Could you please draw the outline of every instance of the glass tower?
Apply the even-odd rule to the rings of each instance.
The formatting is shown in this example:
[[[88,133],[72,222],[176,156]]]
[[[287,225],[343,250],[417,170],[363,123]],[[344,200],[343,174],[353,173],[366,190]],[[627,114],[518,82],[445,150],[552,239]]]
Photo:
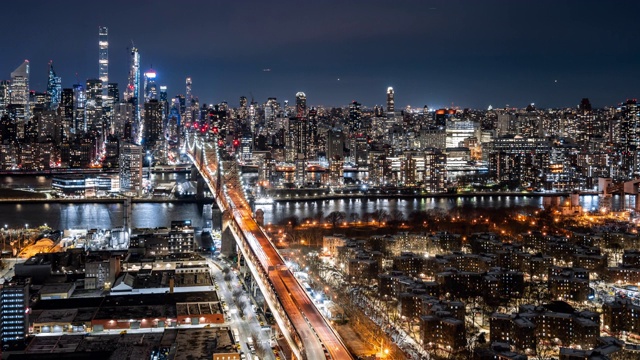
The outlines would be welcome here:
[[[124,92],[124,100],[133,104],[134,118],[134,127],[136,127],[136,132],[138,127],[140,124],[139,91],[140,89],[140,55],[137,48],[132,47],[131,52],[131,57],[130,70],[129,74],[127,87]]]
[[[108,74],[108,27],[99,27],[99,78],[103,84],[107,84],[109,79]]]
[[[388,87],[387,91],[387,95],[386,108],[387,113],[392,113],[395,111],[394,100],[394,90],[392,87]]]
[[[61,78],[57,76],[53,68],[53,64],[54,63],[50,62],[46,94],[46,107],[50,110],[56,110],[61,102],[61,95],[62,89],[61,82]]]

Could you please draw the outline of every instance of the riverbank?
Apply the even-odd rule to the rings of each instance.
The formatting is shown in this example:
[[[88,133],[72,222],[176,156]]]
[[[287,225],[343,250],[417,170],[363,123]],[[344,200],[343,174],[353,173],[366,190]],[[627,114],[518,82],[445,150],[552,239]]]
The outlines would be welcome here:
[[[38,197],[28,198],[0,198],[0,203],[11,204],[34,203],[56,203],[67,204],[82,203],[80,204],[89,203],[97,203],[112,204],[123,203],[126,199],[121,197],[109,198],[54,198]],[[163,203],[186,204],[194,203],[197,204],[210,204],[214,202],[212,198],[199,199],[191,198],[178,199],[174,198],[132,198],[131,203]]]
[[[273,202],[289,202],[312,201],[335,200],[358,199],[413,199],[436,198],[455,198],[494,197],[498,196],[515,197],[566,197],[571,195],[571,192],[480,192],[467,192],[463,193],[437,193],[393,194],[388,193],[382,194],[359,193],[355,194],[334,194],[311,196],[294,196],[288,195],[285,197],[273,197]],[[581,192],[580,195],[591,196],[599,194],[595,191],[590,191],[586,192]]]

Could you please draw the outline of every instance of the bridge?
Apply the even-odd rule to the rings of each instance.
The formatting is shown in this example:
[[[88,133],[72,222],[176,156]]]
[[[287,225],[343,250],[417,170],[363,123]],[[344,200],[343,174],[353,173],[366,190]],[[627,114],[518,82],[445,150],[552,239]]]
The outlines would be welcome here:
[[[338,334],[319,311],[309,296],[288,268],[275,246],[255,220],[250,206],[237,179],[237,163],[233,160],[222,161],[220,153],[224,151],[219,149],[216,142],[209,142],[204,136],[189,134],[186,140],[187,153],[206,185],[214,196],[216,203],[222,212],[223,226],[223,234],[228,230],[233,236],[237,247],[273,314],[279,328],[297,358],[314,360],[319,359],[349,360],[353,358]]]

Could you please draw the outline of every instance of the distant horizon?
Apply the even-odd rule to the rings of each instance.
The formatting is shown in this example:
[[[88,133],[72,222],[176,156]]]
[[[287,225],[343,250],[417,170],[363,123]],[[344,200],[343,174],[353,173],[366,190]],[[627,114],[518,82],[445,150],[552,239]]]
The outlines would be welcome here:
[[[7,17],[0,26],[7,36],[3,42],[4,51],[0,57],[0,79],[8,79],[11,73],[26,57],[31,63],[30,88],[39,91],[46,89],[48,62],[52,60],[57,73],[66,85],[98,76],[98,26],[108,26],[109,79],[123,89],[127,81],[129,61],[128,49],[134,44],[141,53],[141,74],[152,66],[158,73],[157,83],[168,87],[168,96],[185,93],[185,77],[193,78],[193,94],[206,103],[227,102],[235,107],[241,95],[262,103],[269,97],[293,101],[297,91],[305,91],[309,104],[349,104],[353,99],[368,106],[385,104],[385,89],[391,85],[396,91],[396,108],[427,105],[434,108],[453,107],[480,109],[526,106],[533,102],[541,108],[573,108],[586,96],[596,108],[616,105],[629,98],[640,98],[640,48],[634,46],[640,34],[635,14],[640,13],[640,2],[631,0],[604,2],[595,0],[518,2],[499,0],[474,1],[412,0],[394,3],[384,0],[372,0],[365,3],[330,0],[304,3],[284,0],[276,5],[253,0],[240,3],[230,1],[177,4],[167,0],[152,2],[115,0],[105,4],[74,0],[65,0],[65,6],[50,1],[34,0],[29,2],[10,2],[4,5],[5,13],[25,15]]]

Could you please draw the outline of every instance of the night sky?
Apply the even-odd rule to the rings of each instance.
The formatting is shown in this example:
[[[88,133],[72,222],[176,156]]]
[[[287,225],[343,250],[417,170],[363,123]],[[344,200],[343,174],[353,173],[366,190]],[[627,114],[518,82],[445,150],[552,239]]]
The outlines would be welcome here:
[[[576,106],[582,97],[589,97],[594,106],[614,105],[628,98],[640,97],[640,1],[537,0],[363,1],[207,1],[33,0],[3,2],[2,47],[0,54],[0,78],[9,79],[11,73],[25,58],[31,61],[31,89],[45,91],[48,63],[51,59],[64,87],[70,87],[78,79],[96,78],[98,70],[98,26],[109,26],[109,81],[118,82],[122,91],[126,84],[129,58],[127,49],[133,41],[140,51],[143,71],[152,66],[158,73],[158,84],[167,85],[170,96],[184,93],[184,77],[193,77],[193,92],[205,103],[227,101],[234,107],[242,94],[263,104],[269,96],[294,101],[296,92],[305,91],[310,105],[341,106],[355,99],[367,106],[384,103],[386,88],[393,85],[396,93],[396,106],[435,107],[453,106],[479,108],[510,106],[523,107],[532,102],[541,107]]]

